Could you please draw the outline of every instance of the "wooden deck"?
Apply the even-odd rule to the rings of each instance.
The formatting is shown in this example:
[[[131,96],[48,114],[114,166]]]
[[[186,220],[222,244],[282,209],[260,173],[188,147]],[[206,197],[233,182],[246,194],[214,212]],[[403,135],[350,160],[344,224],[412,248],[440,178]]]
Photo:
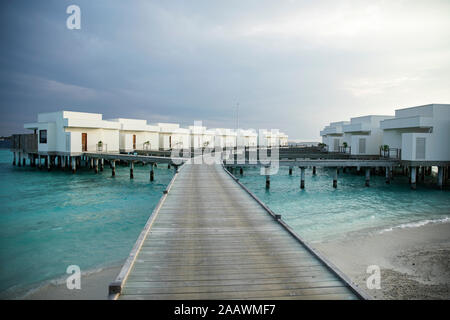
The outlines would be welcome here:
[[[135,247],[129,259],[122,270],[119,281],[121,293],[111,296],[121,299],[357,299],[363,297],[331,267],[312,252],[281,223],[275,219],[219,165],[197,165],[185,164],[169,187],[170,190],[159,203]]]

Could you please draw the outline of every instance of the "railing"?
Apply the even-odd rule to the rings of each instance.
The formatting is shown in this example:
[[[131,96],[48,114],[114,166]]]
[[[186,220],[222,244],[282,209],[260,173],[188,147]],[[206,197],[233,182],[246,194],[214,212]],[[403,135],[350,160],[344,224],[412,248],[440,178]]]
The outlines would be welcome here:
[[[26,153],[37,153],[38,151],[38,139],[37,134],[14,134],[13,136],[12,134],[11,145],[11,149],[20,150]]]
[[[339,146],[339,151],[337,152],[342,153],[346,153],[351,154],[351,146],[346,146],[348,147],[343,146]]]
[[[96,151],[99,152],[107,152],[107,144],[101,143],[97,143],[96,146]]]
[[[151,150],[151,144],[149,143],[143,143],[143,149],[141,149],[147,151]]]
[[[397,159],[401,159],[401,149],[399,148],[384,148],[382,145],[380,148],[380,157],[387,158]]]

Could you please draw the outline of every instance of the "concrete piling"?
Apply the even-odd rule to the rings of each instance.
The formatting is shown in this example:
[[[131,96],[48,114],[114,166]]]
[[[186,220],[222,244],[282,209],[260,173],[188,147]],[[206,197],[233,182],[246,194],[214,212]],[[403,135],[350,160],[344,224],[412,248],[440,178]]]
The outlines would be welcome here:
[[[368,187],[370,186],[370,170],[371,172],[370,168],[366,168],[365,171],[365,186]]]
[[[289,175],[292,175],[292,167],[289,167]]]
[[[386,183],[389,184],[390,184],[390,169],[391,171],[390,167],[386,167],[385,170],[385,175]]]
[[[94,169],[96,170],[94,170],[97,175],[99,171],[99,161],[97,157],[94,161]]]
[[[316,175],[316,168],[314,165],[313,168],[312,174],[315,175]]]
[[[416,179],[417,167],[411,167],[411,189],[415,190],[416,188]]]
[[[154,166],[151,162],[150,167],[150,181],[154,181]]]
[[[266,185],[265,183],[266,189],[268,189],[270,188],[270,179],[269,170],[271,170],[267,167],[265,168],[266,180]]]
[[[72,157],[71,159],[72,165],[72,173],[75,174],[76,172],[76,163],[77,165],[76,157]]]
[[[115,177],[115,160],[111,160],[112,177]]]
[[[103,172],[104,168],[104,158],[102,158],[100,164],[100,171]]]
[[[134,177],[134,171],[133,173],[134,169],[134,162],[132,161],[130,161],[130,179],[133,179]]]
[[[339,169],[335,168],[332,170],[334,171],[333,174],[333,188],[337,188],[337,184],[338,174],[337,172],[338,170]]]
[[[241,166],[240,171],[240,175],[243,175],[243,168]]]
[[[444,168],[441,166],[439,166],[438,169],[438,179],[437,184],[439,189],[443,189],[443,184],[444,172]]]
[[[303,189],[305,188],[305,167],[300,167],[300,188]]]
[[[51,157],[49,154],[47,157],[46,166],[47,164],[47,170],[50,171],[51,169],[51,160],[52,162]]]

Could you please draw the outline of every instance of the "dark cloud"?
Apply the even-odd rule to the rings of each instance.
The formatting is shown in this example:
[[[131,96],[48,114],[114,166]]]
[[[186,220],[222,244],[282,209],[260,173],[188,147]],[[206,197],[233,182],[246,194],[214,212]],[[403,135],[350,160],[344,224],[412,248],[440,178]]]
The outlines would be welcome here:
[[[125,117],[144,118],[151,122],[172,121],[187,125],[200,119],[208,126],[231,127],[235,126],[236,102],[240,103],[240,125],[253,128],[279,128],[287,132],[292,139],[318,139],[318,132],[326,123],[368,113],[392,113],[396,107],[449,101],[450,43],[444,39],[449,39],[450,27],[446,14],[450,8],[449,1],[418,2],[348,1],[255,1],[121,1],[117,0],[75,1],[14,1],[1,1],[0,102],[0,136],[23,130],[23,123],[34,121],[38,112],[64,109],[104,113],[105,117]],[[66,7],[71,4],[80,5],[82,14],[82,30],[67,30],[66,25]]]

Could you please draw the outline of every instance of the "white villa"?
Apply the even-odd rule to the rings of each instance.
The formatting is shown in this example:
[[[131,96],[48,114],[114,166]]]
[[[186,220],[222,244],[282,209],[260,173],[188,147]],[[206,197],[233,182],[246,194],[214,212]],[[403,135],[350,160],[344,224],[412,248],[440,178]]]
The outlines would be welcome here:
[[[180,124],[170,123],[157,123],[157,125],[160,129],[159,134],[159,143],[160,149],[164,150],[190,148],[190,129],[180,128]]]
[[[329,152],[339,152],[342,145],[345,140],[349,146],[351,142],[349,136],[346,136],[344,141],[344,135],[343,126],[351,123],[348,121],[342,121],[338,122],[332,122],[321,131],[319,132],[322,137],[322,142],[326,145]]]
[[[230,129],[222,128],[216,128],[215,131],[215,146],[220,148],[224,148],[226,147],[228,148],[235,147],[237,142],[236,140],[237,136],[237,134],[234,130]]]
[[[206,127],[202,126],[189,126],[190,134],[190,146],[193,148],[214,148],[214,141],[215,131],[213,130],[208,130]]]
[[[119,140],[120,122],[102,120],[102,114],[64,111],[44,113],[38,114],[37,122],[24,124],[24,128],[34,130],[38,136],[38,152],[47,153],[65,153],[74,154],[84,152],[94,152],[100,149],[107,152],[119,152]]]
[[[148,125],[146,120],[128,119],[120,118],[108,120],[120,123],[120,135],[119,148],[121,152],[131,152],[135,150],[159,150],[159,135],[160,127],[152,125]]]
[[[378,155],[380,151],[380,146],[383,142],[383,131],[380,127],[380,121],[381,121],[393,118],[393,116],[377,115],[371,115],[365,116],[351,118],[349,124],[344,124],[342,128],[343,134],[343,139],[341,145],[346,141],[348,148],[343,148],[344,152],[354,155]]]
[[[258,135],[255,131],[251,130],[242,129],[238,129],[237,132],[237,145],[241,147],[257,147],[258,143]]]
[[[383,132],[383,145],[393,148],[401,149],[401,160],[418,161],[450,161],[450,104],[430,104],[421,106],[395,110],[395,117],[381,121],[380,125]]]

